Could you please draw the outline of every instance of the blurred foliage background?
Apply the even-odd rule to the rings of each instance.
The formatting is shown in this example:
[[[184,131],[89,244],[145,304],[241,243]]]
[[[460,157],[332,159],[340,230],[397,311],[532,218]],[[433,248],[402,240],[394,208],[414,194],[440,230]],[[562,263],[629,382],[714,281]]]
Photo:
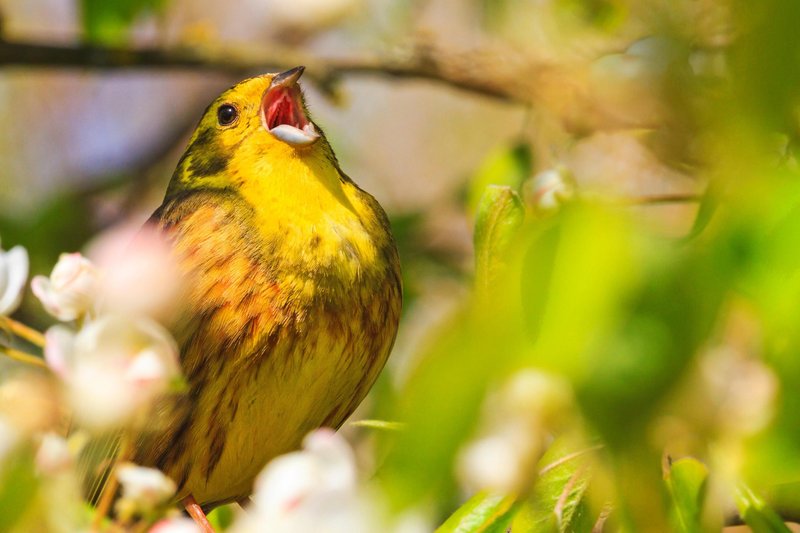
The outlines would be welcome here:
[[[0,231],[4,248],[23,243],[31,253],[32,273],[47,273],[60,252],[83,249],[98,232],[117,224],[143,221],[159,203],[168,179],[203,108],[218,92],[246,75],[307,64],[306,90],[312,114],[328,135],[346,171],[388,210],[401,251],[406,295],[403,323],[393,357],[369,399],[355,416],[402,422],[401,431],[348,427],[374,482],[389,494],[398,509],[416,508],[445,531],[708,531],[745,521],[756,531],[785,531],[783,523],[800,517],[800,329],[796,326],[800,310],[800,186],[797,165],[800,52],[795,34],[800,5],[790,0],[639,0],[231,0],[4,0],[0,66]],[[16,318],[44,329],[49,322],[28,298]]]

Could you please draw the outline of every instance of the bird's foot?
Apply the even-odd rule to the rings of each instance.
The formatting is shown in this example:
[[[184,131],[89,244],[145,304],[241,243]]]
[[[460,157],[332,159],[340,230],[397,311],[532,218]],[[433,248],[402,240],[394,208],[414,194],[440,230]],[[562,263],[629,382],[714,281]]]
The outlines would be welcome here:
[[[187,512],[190,516],[198,525],[203,533],[215,533],[215,532],[202,508],[196,501],[191,494],[182,500],[182,502]]]

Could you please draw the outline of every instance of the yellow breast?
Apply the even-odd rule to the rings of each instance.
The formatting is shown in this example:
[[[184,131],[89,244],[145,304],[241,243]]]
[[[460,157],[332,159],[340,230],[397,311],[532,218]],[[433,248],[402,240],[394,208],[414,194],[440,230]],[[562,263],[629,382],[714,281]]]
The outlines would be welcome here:
[[[297,160],[293,171],[294,193],[244,185],[237,191],[196,191],[177,198],[159,214],[159,224],[173,236],[175,251],[189,282],[187,317],[176,334],[182,347],[182,358],[192,397],[171,430],[142,452],[141,461],[164,468],[180,486],[179,496],[190,493],[202,504],[215,504],[246,496],[255,475],[271,457],[295,448],[306,433],[319,425],[338,427],[363,399],[382,368],[393,344],[400,312],[401,294],[398,259],[385,216],[376,201],[345,178],[321,175],[313,162]],[[274,180],[267,165],[260,169],[266,179]]]

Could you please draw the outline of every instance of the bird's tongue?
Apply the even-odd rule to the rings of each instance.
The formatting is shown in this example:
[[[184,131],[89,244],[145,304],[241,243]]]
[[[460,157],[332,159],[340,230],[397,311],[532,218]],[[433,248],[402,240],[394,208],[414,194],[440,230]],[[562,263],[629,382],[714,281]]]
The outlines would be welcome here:
[[[301,130],[308,122],[292,94],[292,89],[288,88],[278,88],[270,91],[267,97],[267,106],[266,111],[267,125],[270,130],[283,124],[289,125]]]
[[[263,114],[265,126],[272,135],[285,142],[295,145],[308,145],[317,140],[319,136],[311,122],[307,118],[300,102],[300,96],[298,87],[276,87],[269,90],[265,96],[263,104]]]

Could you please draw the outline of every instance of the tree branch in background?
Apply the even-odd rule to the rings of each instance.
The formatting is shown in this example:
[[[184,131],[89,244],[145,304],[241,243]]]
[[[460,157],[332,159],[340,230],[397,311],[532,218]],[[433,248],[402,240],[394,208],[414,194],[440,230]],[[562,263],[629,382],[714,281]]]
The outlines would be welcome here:
[[[246,73],[284,70],[299,65],[307,66],[306,76],[312,79],[324,89],[329,88],[342,76],[359,75],[431,80],[463,90],[503,100],[529,104],[531,96],[520,84],[496,74],[496,68],[488,72],[482,68],[476,57],[460,55],[445,58],[428,47],[420,46],[406,57],[366,58],[321,58],[292,50],[271,47],[267,50],[203,47],[143,48],[136,49],[85,45],[62,45],[15,41],[0,41],[0,66],[16,66],[30,68],[77,68],[111,70],[119,69],[188,69],[241,75]]]
[[[410,49],[383,57],[343,58],[324,58],[292,49],[275,47],[257,49],[253,47],[180,46],[157,48],[102,47],[85,44],[63,45],[0,39],[0,67],[106,70],[184,70],[214,72],[240,77],[254,73],[285,70],[301,64],[307,67],[305,76],[330,96],[343,76],[360,76],[426,80],[468,92],[514,104],[547,108],[560,118],[567,130],[584,132],[608,128],[648,127],[637,118],[613,116],[606,111],[607,107],[594,93],[575,65],[553,65],[504,50],[481,49],[468,52],[444,51],[422,41]],[[194,119],[193,114],[186,124],[182,122],[166,136],[172,141],[136,167],[138,193],[150,182],[142,176],[171,150]],[[623,205],[644,205],[695,202],[699,198],[692,194],[667,194],[619,200]],[[120,214],[128,213],[132,206],[125,205]]]
[[[624,205],[635,206],[662,205],[680,203],[699,203],[702,199],[702,194],[682,193],[667,193],[665,194],[653,194],[636,197],[624,198],[619,201]]]

